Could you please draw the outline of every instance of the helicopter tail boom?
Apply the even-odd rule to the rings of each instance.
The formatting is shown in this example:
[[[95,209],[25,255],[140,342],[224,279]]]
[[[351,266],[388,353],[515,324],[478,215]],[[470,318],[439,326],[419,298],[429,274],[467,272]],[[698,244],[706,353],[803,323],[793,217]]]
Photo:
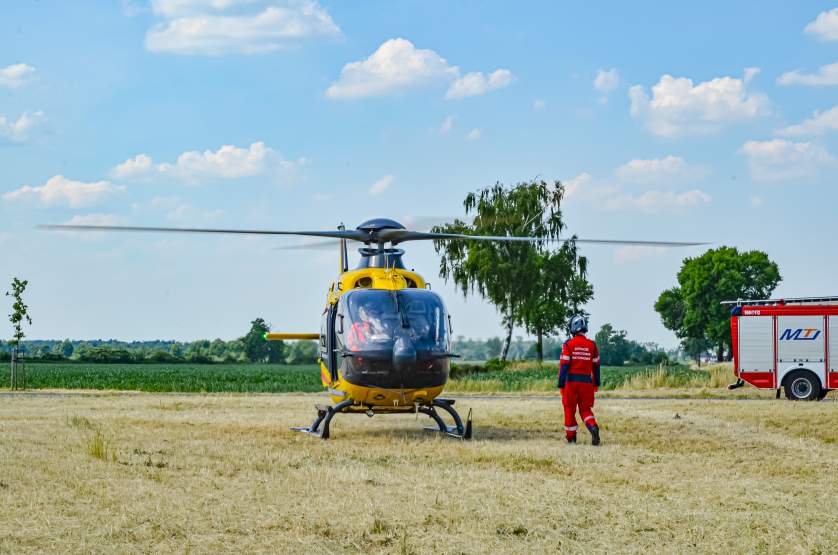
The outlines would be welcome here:
[[[290,340],[316,340],[320,338],[320,333],[276,333],[270,332],[264,334],[264,338],[269,341]]]

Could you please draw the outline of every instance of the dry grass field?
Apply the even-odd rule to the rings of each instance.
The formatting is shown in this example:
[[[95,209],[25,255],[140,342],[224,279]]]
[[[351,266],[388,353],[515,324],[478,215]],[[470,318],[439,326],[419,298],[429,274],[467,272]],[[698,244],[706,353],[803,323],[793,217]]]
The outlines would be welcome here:
[[[483,553],[604,552],[829,553],[838,547],[838,404],[833,402],[604,399],[597,404],[605,444],[594,449],[583,432],[579,446],[565,446],[560,429],[560,404],[548,399],[461,399],[456,406],[475,410],[476,440],[469,443],[425,435],[421,428],[430,420],[411,416],[338,416],[333,423],[333,439],[326,442],[288,431],[288,426],[309,423],[318,395],[254,395],[72,394],[0,396],[0,553],[44,552],[125,553]]]

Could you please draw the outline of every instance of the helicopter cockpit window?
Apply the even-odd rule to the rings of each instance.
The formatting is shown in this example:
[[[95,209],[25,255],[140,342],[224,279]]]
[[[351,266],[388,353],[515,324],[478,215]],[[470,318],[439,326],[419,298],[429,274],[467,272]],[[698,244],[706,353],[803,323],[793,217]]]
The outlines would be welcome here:
[[[435,293],[423,290],[408,290],[398,292],[400,304],[404,312],[417,349],[448,350],[448,336],[446,327],[447,315],[441,300]]]
[[[449,338],[447,330],[447,314],[441,300],[436,294],[426,290],[409,289],[396,291],[374,290],[354,290],[347,293],[341,298],[341,312],[345,319],[343,326],[342,342],[349,351],[357,351],[390,349],[398,337],[408,336],[417,350],[447,351],[449,344]]]

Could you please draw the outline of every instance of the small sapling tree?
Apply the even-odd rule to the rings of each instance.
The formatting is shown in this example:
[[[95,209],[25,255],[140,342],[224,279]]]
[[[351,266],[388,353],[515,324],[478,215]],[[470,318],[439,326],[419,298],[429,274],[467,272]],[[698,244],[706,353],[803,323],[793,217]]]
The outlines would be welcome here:
[[[11,322],[14,330],[13,337],[10,343],[12,347],[11,370],[11,386],[13,390],[20,386],[25,387],[25,376],[18,376],[18,368],[19,364],[18,355],[20,343],[24,337],[23,327],[24,321],[32,326],[32,320],[28,313],[28,307],[23,301],[23,294],[28,284],[28,280],[21,280],[14,277],[11,286],[11,291],[6,291],[6,296],[12,297],[13,301],[12,308],[12,312],[9,316]]]

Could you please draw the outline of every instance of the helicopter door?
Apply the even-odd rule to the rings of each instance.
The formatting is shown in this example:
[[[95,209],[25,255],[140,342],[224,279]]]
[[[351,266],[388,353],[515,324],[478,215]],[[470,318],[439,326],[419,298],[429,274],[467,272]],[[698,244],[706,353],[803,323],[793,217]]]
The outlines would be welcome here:
[[[328,370],[333,381],[338,380],[338,366],[336,349],[338,349],[335,332],[335,323],[337,311],[337,306],[336,304],[329,307],[326,317],[326,325],[325,334],[327,357],[325,358]]]

